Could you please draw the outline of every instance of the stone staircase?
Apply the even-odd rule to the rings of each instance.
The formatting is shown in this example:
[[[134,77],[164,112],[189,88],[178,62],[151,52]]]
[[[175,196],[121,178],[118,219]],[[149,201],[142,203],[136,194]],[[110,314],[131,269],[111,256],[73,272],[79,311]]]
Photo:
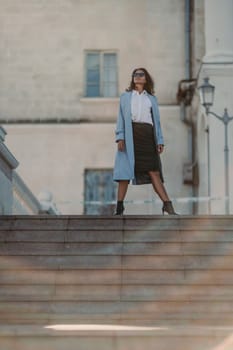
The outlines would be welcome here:
[[[58,217],[38,216],[0,216],[0,350],[90,350],[140,350],[144,348],[148,350],[233,350],[233,216],[181,216],[177,217],[145,216],[104,217],[100,216],[62,216]]]

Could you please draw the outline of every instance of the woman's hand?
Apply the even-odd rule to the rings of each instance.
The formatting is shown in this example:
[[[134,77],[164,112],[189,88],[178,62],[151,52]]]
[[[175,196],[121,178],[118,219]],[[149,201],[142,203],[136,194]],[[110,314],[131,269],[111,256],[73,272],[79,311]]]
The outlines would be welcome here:
[[[123,152],[125,149],[125,141],[123,140],[119,140],[118,143],[118,151]]]
[[[160,155],[162,153],[164,149],[164,145],[160,144],[157,145],[157,150]]]

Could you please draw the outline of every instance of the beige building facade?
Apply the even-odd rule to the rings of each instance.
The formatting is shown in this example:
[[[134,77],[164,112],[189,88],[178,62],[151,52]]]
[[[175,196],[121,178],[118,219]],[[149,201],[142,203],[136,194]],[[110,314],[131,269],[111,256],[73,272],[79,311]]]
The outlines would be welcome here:
[[[225,136],[225,130],[224,123],[212,114],[206,115],[204,108],[199,105],[197,123],[198,159],[200,175],[199,192],[199,196],[210,196],[209,206],[204,203],[200,203],[199,208],[199,213],[222,214],[233,214],[233,187],[232,183],[233,173],[233,120],[229,121],[227,128],[227,136]],[[203,79],[208,77],[211,84],[215,86],[213,106],[209,110],[215,114],[222,119],[224,115],[224,109],[227,108],[228,116],[233,119],[233,0],[225,0],[221,1],[213,0],[205,0],[205,54],[202,60],[198,77],[198,85],[203,84]],[[226,163],[226,152],[228,149],[228,167]],[[227,191],[227,175],[228,174],[229,188]]]
[[[132,70],[136,67],[146,67],[155,79],[155,88],[159,103],[163,131],[166,147],[162,158],[166,187],[179,212],[190,214],[206,209],[191,199],[201,195],[206,196],[206,188],[199,176],[199,183],[194,172],[195,164],[198,156],[193,150],[194,139],[202,133],[197,134],[193,131],[192,120],[197,119],[198,113],[196,104],[192,107],[182,104],[182,99],[177,102],[177,94],[180,81],[185,79],[188,85],[197,77],[205,51],[205,1],[163,0],[118,0],[76,0],[28,1],[0,0],[1,24],[1,44],[0,119],[8,134],[6,142],[19,163],[18,172],[36,196],[44,189],[52,192],[58,211],[63,214],[84,214],[92,213],[91,206],[102,208],[99,213],[109,213],[115,200],[116,190],[110,176],[113,167],[116,148],[114,140],[114,131],[118,110],[119,96],[129,85]],[[161,203],[153,192],[151,186],[130,186],[127,196],[126,214],[156,214],[161,212]],[[201,163],[201,177],[205,178],[202,165],[205,161],[199,156]],[[108,181],[108,195],[103,191]]]

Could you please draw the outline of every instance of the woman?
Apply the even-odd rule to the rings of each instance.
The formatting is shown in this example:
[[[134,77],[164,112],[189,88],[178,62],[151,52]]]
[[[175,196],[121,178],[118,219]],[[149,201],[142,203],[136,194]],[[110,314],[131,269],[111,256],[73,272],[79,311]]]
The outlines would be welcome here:
[[[115,162],[113,179],[118,182],[118,192],[116,212],[115,215],[123,215],[124,209],[124,200],[130,180],[134,184],[143,184],[152,183],[153,187],[155,191],[163,202],[162,213],[166,212],[169,214],[176,214],[163,184],[163,178],[160,159],[160,155],[164,149],[164,145],[160,122],[160,117],[158,107],[157,98],[153,95],[154,91],[154,85],[153,80],[145,68],[136,68],[132,74],[132,79],[129,88],[120,96],[120,103],[116,129],[116,141],[118,145]]]

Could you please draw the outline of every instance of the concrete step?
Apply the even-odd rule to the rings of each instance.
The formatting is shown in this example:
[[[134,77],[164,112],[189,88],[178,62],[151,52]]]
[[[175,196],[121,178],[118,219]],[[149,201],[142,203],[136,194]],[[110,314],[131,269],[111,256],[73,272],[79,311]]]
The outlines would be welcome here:
[[[126,314],[114,314],[108,315],[103,313],[95,314],[85,314],[57,313],[53,313],[49,310],[46,312],[35,312],[27,313],[29,312],[14,314],[16,313],[2,313],[0,325],[4,325],[9,324],[13,325],[28,324],[32,325],[57,324],[103,324],[149,326],[167,326],[167,327],[176,325],[183,326],[193,325],[198,326],[233,326],[232,321],[232,315],[230,312],[216,313],[201,312],[189,314],[184,312],[178,312],[150,313],[143,315],[140,313]]]
[[[51,270],[47,269],[43,270],[36,269],[32,266],[28,266],[28,270],[21,270],[16,268],[19,266],[15,266],[15,269],[10,269],[0,270],[0,287],[7,285],[32,285],[30,284],[37,285],[89,285],[91,289],[95,285],[116,285],[121,284],[122,286],[127,285],[134,285],[136,289],[138,285],[147,285],[151,286],[168,285],[187,285],[185,286],[194,285],[203,286],[214,285],[221,286],[225,285],[228,286],[233,285],[233,275],[232,270],[227,269],[203,270],[191,270],[191,269],[184,271],[184,269],[178,270],[127,270],[113,269],[109,270],[105,269],[81,269],[61,270],[57,269]]]
[[[233,255],[233,242],[171,242],[136,242],[130,243],[126,242],[118,243],[113,242],[109,243],[102,242],[94,243],[90,242],[86,243],[81,242],[77,243],[71,242],[67,243],[33,242],[35,243],[27,242],[9,242],[0,244],[0,256],[9,255],[179,255],[183,254],[188,255]]]
[[[41,255],[29,256],[15,255],[11,256],[8,255],[0,257],[0,270],[10,270],[14,269],[22,270],[31,269],[35,270],[60,269],[94,269],[109,270],[114,269],[141,270],[181,270],[185,271],[190,270],[233,270],[233,256],[215,255],[208,256],[200,255],[189,256],[181,255],[179,256],[169,255],[158,256],[154,255],[140,256],[108,255],[83,255],[75,256],[71,255],[65,256],[67,255],[58,256],[60,255],[46,256]]]
[[[171,230],[175,229],[179,231],[200,230],[220,230],[222,229],[230,231],[233,229],[232,216],[223,216],[219,215],[213,216],[152,216],[132,216],[124,216],[120,217],[116,216],[51,216],[4,216],[0,222],[0,230],[23,230],[27,231],[36,230],[58,231],[63,230],[67,231],[74,230],[78,231],[87,230],[101,230],[122,231],[122,229],[127,230],[164,230],[164,229]]]
[[[41,350],[42,347],[45,350],[84,350],[88,349],[103,350],[140,350],[145,347],[148,350],[160,349],[187,350],[232,350],[233,346],[233,341],[232,337],[233,327],[212,327],[206,326],[198,327],[178,326],[168,327],[164,326],[158,327],[151,327],[116,325],[94,325],[90,324],[78,325],[68,325],[64,325],[26,326],[0,326],[0,340],[2,349],[7,350],[27,350],[31,349],[36,350]]]
[[[39,326],[22,326],[0,327],[0,341],[3,350],[40,350],[43,348],[45,350],[84,350],[88,349],[105,350],[140,350],[143,348],[150,350],[158,349],[163,350],[184,350],[232,350],[233,341],[232,338],[232,327],[181,327],[177,326],[169,327],[164,326],[156,327],[143,327],[119,325],[98,325],[89,324],[85,325],[54,325],[41,327]]]
[[[185,242],[233,242],[233,238],[231,234],[229,234],[233,229],[228,226],[225,228],[218,228],[208,229],[202,228],[198,229],[194,228],[185,228],[185,227],[178,229],[176,227],[168,229],[166,227],[157,229],[156,228],[146,227],[143,231],[140,229],[124,229],[123,231],[117,229],[111,230],[107,229],[77,230],[36,230],[32,229],[28,230],[20,229],[15,230],[13,229],[8,229],[0,230],[0,242],[4,243],[11,242],[35,242],[48,243],[52,242],[57,243],[83,243],[88,242],[93,243],[103,242],[108,243],[136,242],[134,243],[147,242],[176,242],[180,243]]]
[[[233,256],[233,242],[172,242],[150,242],[130,243],[126,242],[118,243],[104,243],[106,242],[98,243],[91,243],[93,242],[85,243],[82,242],[78,243],[74,242],[67,243],[33,242],[35,243],[27,242],[9,242],[0,244],[0,256],[17,256],[21,255],[28,256],[38,255],[43,256],[60,255],[66,256],[73,255],[71,256],[98,255],[102,256],[109,255],[120,255],[125,256],[129,255],[138,256],[149,256],[153,255],[160,256],[168,255],[177,256],[183,255],[226,256]]]
[[[13,285],[1,285],[0,290],[0,301],[34,301],[59,301],[63,300],[70,301],[103,301],[107,300],[114,301],[178,301],[180,300],[185,301],[233,301],[233,286],[213,285],[155,285],[120,285],[92,285],[91,288],[88,284],[68,285],[62,285],[56,284],[44,285],[23,284]]]
[[[123,236],[121,231],[116,229],[114,230],[98,230],[94,229],[90,230],[52,230],[35,230],[33,229],[29,230],[19,229],[15,230],[5,229],[0,231],[0,242],[41,242],[52,243],[50,242],[59,243],[73,243],[92,242],[96,243],[101,242],[109,243],[122,242]]]
[[[100,217],[70,216],[54,217],[42,216],[28,217],[0,217],[0,350],[21,350],[53,349],[79,350],[94,349],[127,350],[143,348],[165,350],[169,349],[190,350],[223,350],[217,346],[223,346],[225,350],[232,340],[231,336],[233,323],[233,216],[198,217],[127,216],[123,217]]]
[[[203,313],[208,313],[217,318],[217,314],[231,314],[231,323],[233,320],[233,304],[227,300],[211,301],[205,299],[195,301],[186,299],[169,300],[163,301],[112,301],[107,300],[101,301],[70,301],[66,300],[52,301],[45,301],[41,300],[31,301],[26,300],[20,301],[0,301],[0,314],[20,314],[20,318],[23,314],[50,313],[54,315],[67,314],[74,315],[78,318],[81,314],[90,317],[92,315],[104,316],[111,318],[117,315],[118,318],[129,318],[136,319],[140,318],[149,319],[157,318],[159,314],[164,317],[170,313],[177,315],[177,313],[184,315],[186,320],[191,314],[199,315],[203,315]]]

